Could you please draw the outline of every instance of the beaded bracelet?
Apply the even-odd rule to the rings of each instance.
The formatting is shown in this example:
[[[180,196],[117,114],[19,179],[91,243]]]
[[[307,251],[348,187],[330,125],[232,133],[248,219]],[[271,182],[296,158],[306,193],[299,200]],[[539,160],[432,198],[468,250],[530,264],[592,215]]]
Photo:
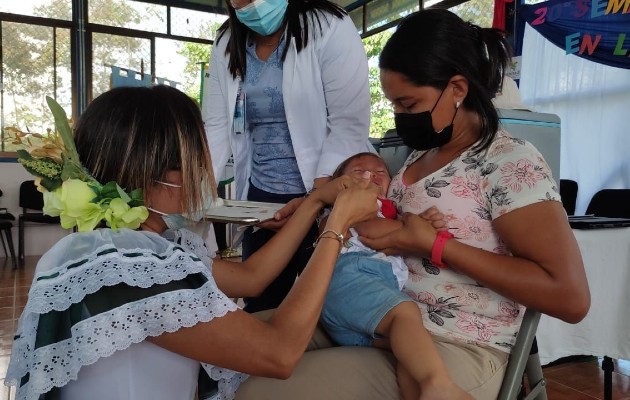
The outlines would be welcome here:
[[[317,188],[313,187],[311,189],[306,192],[304,196],[305,198],[310,196]]]
[[[340,243],[342,247],[344,243],[344,237],[342,234],[330,229],[327,229],[322,232],[317,238],[313,244],[313,248],[315,248],[318,244],[321,239],[325,239],[328,238],[338,240]],[[331,233],[335,235],[335,237],[327,236],[323,236],[328,233]]]

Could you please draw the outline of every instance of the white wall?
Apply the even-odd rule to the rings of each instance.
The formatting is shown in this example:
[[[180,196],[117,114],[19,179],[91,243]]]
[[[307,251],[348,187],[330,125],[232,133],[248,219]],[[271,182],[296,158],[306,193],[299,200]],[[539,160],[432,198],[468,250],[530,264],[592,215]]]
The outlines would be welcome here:
[[[19,187],[22,181],[34,179],[19,163],[13,162],[0,162],[0,188],[3,192],[3,196],[0,199],[0,208],[7,208],[16,218],[13,229],[13,235],[15,251],[17,258],[18,246],[18,225],[17,220],[18,216],[21,212],[19,205]],[[72,232],[72,230],[66,230],[57,225],[39,224],[34,223],[25,225],[25,255],[41,255],[45,252],[60,239],[66,235]],[[0,249],[0,258],[5,256]]]

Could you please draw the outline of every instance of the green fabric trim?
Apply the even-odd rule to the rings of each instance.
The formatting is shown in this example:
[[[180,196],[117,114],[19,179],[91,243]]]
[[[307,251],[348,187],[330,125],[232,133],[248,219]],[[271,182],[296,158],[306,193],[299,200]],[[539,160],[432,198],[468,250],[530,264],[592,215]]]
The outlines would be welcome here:
[[[151,253],[135,252],[133,253],[121,253],[121,257],[126,257],[131,258],[149,255],[163,261],[164,260],[171,256],[169,255],[162,255],[155,253]],[[191,260],[196,261],[202,260],[199,257],[189,254],[184,248],[177,246],[172,249],[175,250],[179,250],[186,254]],[[88,262],[88,259],[84,259],[69,265],[65,268],[67,270],[78,267]],[[60,274],[60,272],[56,272],[50,275],[38,277],[36,281],[51,279],[58,277]],[[96,254],[98,256],[114,253],[118,252],[119,250],[115,248],[109,248],[111,249],[106,249]]]
[[[201,272],[187,276],[180,280],[162,284],[156,284],[147,288],[136,287],[123,283],[112,286],[102,287],[98,292],[86,295],[82,301],[71,305],[68,309],[61,311],[53,311],[40,315],[35,343],[35,349],[71,338],[71,328],[76,324],[84,320],[112,310],[125,304],[165,293],[186,289],[197,289],[204,285],[208,279]]]

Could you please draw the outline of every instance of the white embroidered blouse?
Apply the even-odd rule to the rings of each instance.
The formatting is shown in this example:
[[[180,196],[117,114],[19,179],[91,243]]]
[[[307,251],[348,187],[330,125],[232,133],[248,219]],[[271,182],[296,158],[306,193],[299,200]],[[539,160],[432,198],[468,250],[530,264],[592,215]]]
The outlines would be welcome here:
[[[195,392],[200,363],[174,354],[145,341],[148,336],[155,336],[221,317],[238,307],[216,285],[211,273],[211,260],[201,238],[186,230],[169,232],[172,242],[157,234],[142,231],[101,229],[90,232],[72,234],[62,239],[39,260],[27,303],[20,319],[5,383],[17,386],[16,400],[58,398],[123,399],[149,398],[163,400],[192,398]],[[247,375],[203,364],[209,376],[218,382],[219,399],[232,399],[239,384]],[[108,388],[99,394],[94,387]]]

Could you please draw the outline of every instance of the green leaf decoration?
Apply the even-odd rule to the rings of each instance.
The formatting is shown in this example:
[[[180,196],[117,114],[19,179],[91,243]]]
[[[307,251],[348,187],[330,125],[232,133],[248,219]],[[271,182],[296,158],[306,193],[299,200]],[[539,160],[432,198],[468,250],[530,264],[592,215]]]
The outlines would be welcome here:
[[[63,182],[61,178],[53,179],[46,178],[42,178],[40,182],[40,185],[44,187],[47,191],[52,192],[61,186]]]
[[[119,197],[118,186],[115,181],[111,181],[102,186],[102,187],[100,191],[100,196],[104,199],[110,199],[117,198]]]
[[[129,203],[129,202],[131,199],[129,195],[117,184],[116,183],[116,188],[118,192],[118,197],[122,199],[125,203]]]
[[[46,96],[47,103],[54,117],[56,129],[59,133],[65,147],[67,159],[79,165],[80,165],[78,153],[76,149],[72,132],[68,122],[67,116],[64,110],[53,98]]]
[[[129,206],[132,207],[144,206],[144,201],[142,189],[139,188],[134,190],[130,193],[131,199],[129,202]]]

